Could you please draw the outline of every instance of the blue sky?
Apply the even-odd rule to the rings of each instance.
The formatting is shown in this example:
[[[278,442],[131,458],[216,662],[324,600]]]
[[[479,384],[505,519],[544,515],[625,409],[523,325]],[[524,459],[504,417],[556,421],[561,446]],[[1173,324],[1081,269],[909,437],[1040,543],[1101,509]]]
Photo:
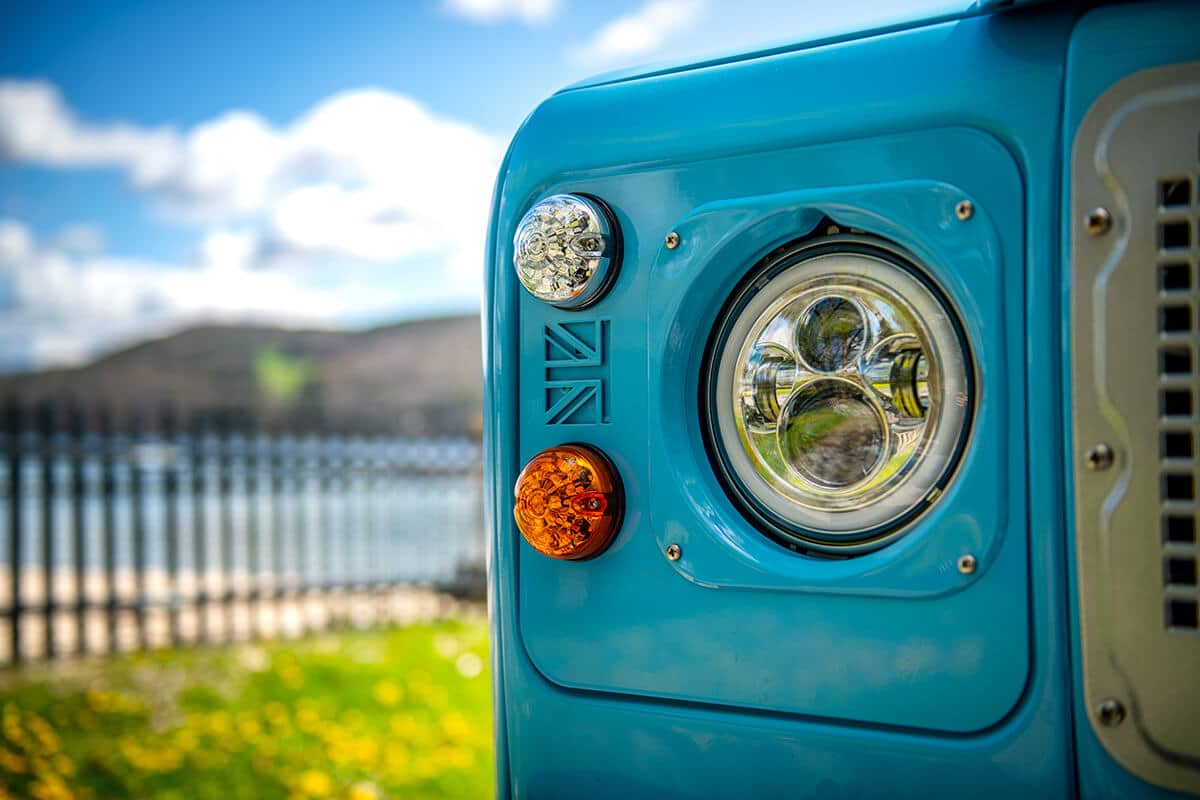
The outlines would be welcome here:
[[[206,320],[357,327],[416,316],[478,308],[487,204],[502,150],[526,114],[552,91],[595,72],[775,44],[895,18],[896,4],[845,0],[836,3],[693,0],[413,0],[401,2],[41,3],[0,9],[0,351],[0,370],[79,363],[113,347]],[[924,0],[914,4],[923,12],[966,3]]]

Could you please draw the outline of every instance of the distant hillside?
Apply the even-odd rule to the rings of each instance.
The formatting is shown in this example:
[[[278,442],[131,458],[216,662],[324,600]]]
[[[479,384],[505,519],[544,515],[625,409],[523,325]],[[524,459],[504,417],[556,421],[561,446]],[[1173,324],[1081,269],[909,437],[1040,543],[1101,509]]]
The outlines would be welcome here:
[[[311,428],[319,425],[402,432],[416,435],[477,433],[481,426],[481,340],[479,316],[469,315],[410,321],[363,331],[295,330],[246,326],[208,326],[194,328],[117,351],[84,367],[0,377],[0,397],[13,397],[29,402],[74,397],[85,405],[109,404],[119,416],[135,410],[154,412],[170,404],[186,416],[216,412],[254,416],[265,426]]]

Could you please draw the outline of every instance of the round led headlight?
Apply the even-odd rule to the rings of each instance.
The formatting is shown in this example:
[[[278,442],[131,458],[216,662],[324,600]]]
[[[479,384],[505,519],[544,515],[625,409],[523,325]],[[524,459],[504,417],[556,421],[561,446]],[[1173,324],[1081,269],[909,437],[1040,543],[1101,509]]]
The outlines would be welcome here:
[[[610,211],[598,200],[580,195],[558,194],[539,201],[521,219],[514,237],[514,266],[521,284],[535,297],[563,308],[579,309],[597,301],[613,282],[619,264],[620,246],[618,228]]]
[[[923,279],[907,255],[884,243],[861,237],[839,237],[785,247],[769,256],[731,303],[712,341],[706,410],[715,457],[737,500],[789,544],[822,551],[850,553],[875,547],[899,533],[899,526],[936,499],[951,473],[966,437],[973,406],[972,366],[960,325],[939,292]]]

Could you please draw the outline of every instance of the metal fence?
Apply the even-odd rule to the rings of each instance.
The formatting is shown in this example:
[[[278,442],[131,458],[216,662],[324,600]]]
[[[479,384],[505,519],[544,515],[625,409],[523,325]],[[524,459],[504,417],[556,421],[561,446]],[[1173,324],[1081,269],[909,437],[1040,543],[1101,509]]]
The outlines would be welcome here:
[[[341,622],[365,624],[410,615],[412,604],[436,591],[481,592],[484,554],[478,446],[467,439],[416,440],[384,435],[264,432],[209,418],[181,423],[172,413],[132,417],[117,425],[106,411],[9,405],[0,428],[0,496],[6,557],[0,590],[5,630],[0,641],[0,663],[66,655],[295,634]]]

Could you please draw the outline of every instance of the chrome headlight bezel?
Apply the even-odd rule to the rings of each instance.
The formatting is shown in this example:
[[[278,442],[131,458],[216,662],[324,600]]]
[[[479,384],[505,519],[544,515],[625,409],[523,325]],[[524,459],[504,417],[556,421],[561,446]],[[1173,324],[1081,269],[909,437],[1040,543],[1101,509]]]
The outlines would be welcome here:
[[[901,535],[943,492],[954,475],[969,437],[977,404],[975,364],[957,309],[909,253],[888,241],[861,234],[842,234],[786,244],[759,261],[725,304],[708,344],[701,382],[701,410],[707,450],[724,487],[744,513],[765,532],[791,549],[846,556],[873,550]],[[857,280],[855,291],[879,291],[918,316],[925,326],[917,336],[937,367],[929,369],[927,389],[937,394],[921,431],[930,446],[905,466],[901,475],[857,507],[823,508],[820,501],[773,486],[756,459],[735,390],[734,370],[746,370],[751,345],[762,351],[760,336],[782,307],[807,301],[815,307],[826,296],[842,297],[863,311],[846,287]],[[806,383],[792,386],[789,394],[767,399],[781,406],[819,381],[840,390],[842,378],[838,371],[808,368]],[[803,335],[797,332],[792,357],[803,368]],[[882,347],[884,340],[860,342],[864,353]],[[880,397],[861,397],[863,407],[876,408]],[[829,497],[850,496],[847,491],[831,486]],[[857,364],[866,362],[856,350],[850,357]],[[866,366],[862,367],[862,387],[867,387]],[[860,483],[868,484],[876,469]]]

